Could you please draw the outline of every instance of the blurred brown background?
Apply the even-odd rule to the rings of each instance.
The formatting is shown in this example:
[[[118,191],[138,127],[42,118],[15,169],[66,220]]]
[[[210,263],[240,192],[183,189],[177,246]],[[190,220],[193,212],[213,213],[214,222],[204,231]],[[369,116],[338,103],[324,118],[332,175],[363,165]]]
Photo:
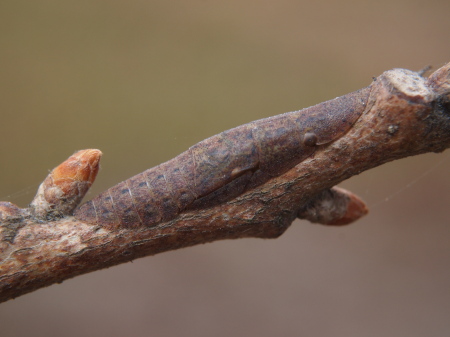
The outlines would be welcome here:
[[[203,0],[143,1],[14,1],[0,2],[0,170],[0,200],[8,200],[25,207],[48,171],[78,149],[99,148],[104,152],[101,171],[89,197],[133,175],[169,159],[208,136],[249,121],[306,107],[369,85],[372,77],[394,67],[418,70],[431,63],[435,69],[450,61],[450,2],[446,0],[410,1],[402,0],[309,2],[288,0],[268,1],[235,0],[220,2]],[[343,228],[329,228],[298,221],[278,240],[250,239],[218,242],[141,259],[128,264],[78,277],[0,305],[0,336],[24,336],[312,336],[442,336],[450,334],[450,233],[449,224],[450,178],[448,172],[449,152],[406,159],[369,171],[342,184],[367,200],[372,212],[356,224]]]

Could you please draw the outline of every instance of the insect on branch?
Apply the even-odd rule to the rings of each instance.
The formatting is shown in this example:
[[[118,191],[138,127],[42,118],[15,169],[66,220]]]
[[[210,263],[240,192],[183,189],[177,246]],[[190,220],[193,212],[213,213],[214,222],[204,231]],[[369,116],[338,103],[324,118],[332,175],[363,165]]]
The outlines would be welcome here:
[[[133,177],[109,189],[81,206],[80,202],[96,177],[101,154],[100,150],[83,150],[76,153],[52,171],[42,184],[29,207],[21,208],[9,202],[0,202],[0,301],[4,301],[75,276],[122,263],[141,257],[216,240],[248,237],[275,238],[282,234],[297,217],[326,225],[343,225],[353,222],[367,213],[367,207],[356,195],[335,186],[345,179],[386,162],[427,152],[441,152],[450,146],[450,62],[426,78],[422,74],[402,69],[395,69],[382,73],[368,87],[309,108],[256,121],[224,132],[200,142],[173,159]]]

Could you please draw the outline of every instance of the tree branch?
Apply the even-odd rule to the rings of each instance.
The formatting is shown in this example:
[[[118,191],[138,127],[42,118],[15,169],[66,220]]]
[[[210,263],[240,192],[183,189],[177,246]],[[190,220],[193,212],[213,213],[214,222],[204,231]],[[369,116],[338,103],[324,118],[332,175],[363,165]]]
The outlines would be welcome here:
[[[316,110],[325,107],[337,113],[348,108],[355,120],[350,123],[331,114],[329,119],[319,121],[326,131],[306,130],[301,146],[313,148],[302,159],[303,161],[264,178],[264,162],[260,159],[259,166],[249,171],[232,171],[230,180],[203,199],[195,192],[197,200],[175,212],[162,212],[162,218],[157,221],[126,222],[126,206],[114,226],[101,219],[91,220],[85,206],[76,208],[95,178],[101,153],[97,150],[86,150],[76,153],[53,171],[41,186],[30,207],[22,209],[8,202],[0,203],[0,301],[4,301],[75,276],[122,263],[141,257],[216,240],[248,237],[275,238],[282,234],[296,217],[330,225],[348,224],[368,212],[364,203],[351,193],[333,186],[352,176],[389,161],[428,152],[441,152],[450,146],[450,63],[435,72],[427,79],[414,72],[398,69],[383,73],[365,90],[368,100],[351,99],[351,109],[346,106],[333,106],[333,100],[301,113],[306,122],[317,122]],[[340,137],[321,142],[322,132],[326,135],[335,132]],[[146,205],[135,203],[135,215],[143,214]],[[195,163],[194,182],[202,163]],[[117,204],[112,212],[117,215],[122,205]],[[243,178],[254,179],[240,184]],[[264,123],[270,123],[276,119],[268,119]],[[284,150],[275,146],[272,149]]]

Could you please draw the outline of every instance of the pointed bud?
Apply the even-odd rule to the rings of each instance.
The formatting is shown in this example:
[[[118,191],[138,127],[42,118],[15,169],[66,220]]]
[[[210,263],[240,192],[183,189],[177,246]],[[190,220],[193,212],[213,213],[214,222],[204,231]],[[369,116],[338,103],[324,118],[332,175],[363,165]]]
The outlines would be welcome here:
[[[368,213],[368,209],[365,203],[357,196],[351,192],[339,187],[332,187],[334,188],[322,192],[315,198],[304,208],[298,212],[298,218],[308,220],[314,223],[318,223],[326,225],[338,226],[350,224]]]
[[[75,153],[51,172],[40,186],[36,195],[30,206],[33,210],[34,214],[40,217],[70,215],[81,201],[94,181],[99,169],[99,162],[102,154],[100,150],[93,149],[79,151]]]

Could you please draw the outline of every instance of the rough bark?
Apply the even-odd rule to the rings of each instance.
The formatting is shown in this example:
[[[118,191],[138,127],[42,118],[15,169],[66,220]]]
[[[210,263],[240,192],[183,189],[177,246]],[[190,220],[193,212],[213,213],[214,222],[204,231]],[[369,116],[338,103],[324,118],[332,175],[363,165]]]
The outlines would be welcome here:
[[[428,152],[441,152],[450,146],[450,63],[435,72],[427,79],[414,72],[398,69],[383,73],[371,83],[369,100],[363,113],[346,133],[332,142],[317,146],[314,154],[287,171],[231,199],[209,207],[182,211],[171,220],[160,222],[152,226],[126,227],[108,227],[81,221],[71,215],[79,200],[93,181],[97,171],[100,152],[96,150],[82,151],[69,158],[70,165],[66,162],[60,165],[71,166],[72,170],[55,169],[46,180],[29,208],[21,209],[8,202],[0,203],[0,301],[4,301],[81,274],[123,263],[140,257],[217,240],[249,237],[276,238],[285,231],[296,217],[305,218],[315,222],[338,225],[352,222],[367,212],[364,204],[355,196],[334,186],[344,180],[363,171],[393,160]],[[309,134],[305,141],[315,146],[316,141]]]

